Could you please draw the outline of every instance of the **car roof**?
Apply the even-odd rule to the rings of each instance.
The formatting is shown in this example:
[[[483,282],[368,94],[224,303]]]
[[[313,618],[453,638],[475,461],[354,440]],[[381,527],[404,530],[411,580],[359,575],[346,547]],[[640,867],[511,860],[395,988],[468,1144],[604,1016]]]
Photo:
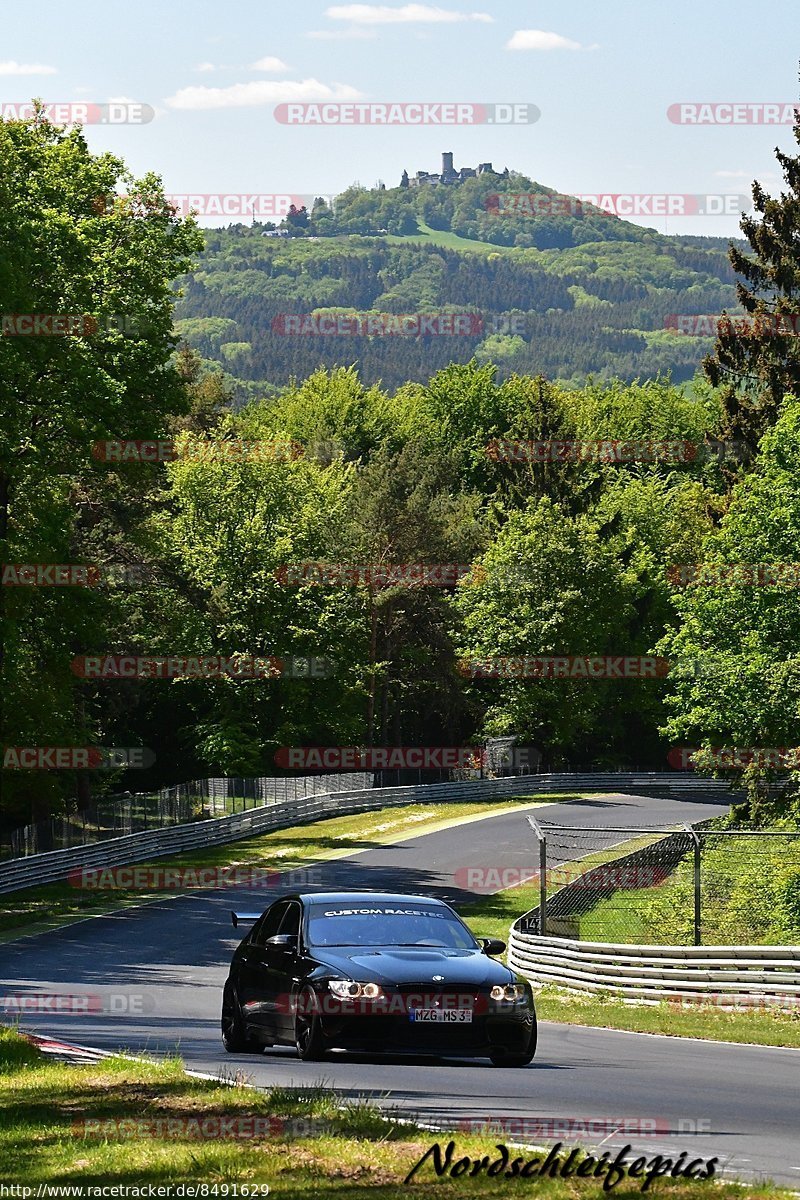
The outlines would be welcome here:
[[[329,892],[302,893],[291,898],[307,903],[315,902],[322,903],[359,903],[369,902],[392,903],[405,903],[409,901],[422,902],[435,906],[448,907],[444,901],[434,897],[417,894],[364,891],[333,891]]]

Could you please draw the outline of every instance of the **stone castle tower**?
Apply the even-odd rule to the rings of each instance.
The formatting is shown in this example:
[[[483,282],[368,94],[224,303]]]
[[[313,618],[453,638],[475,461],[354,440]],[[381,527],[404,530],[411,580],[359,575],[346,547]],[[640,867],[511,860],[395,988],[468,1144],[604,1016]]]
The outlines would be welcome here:
[[[439,184],[452,185],[462,183],[469,179],[488,174],[495,174],[492,163],[488,162],[482,163],[477,168],[471,167],[454,168],[454,152],[442,152],[442,174],[437,174],[419,170],[414,177],[409,177],[408,172],[404,168],[399,187],[404,188]],[[507,167],[501,177],[508,178],[509,172]]]

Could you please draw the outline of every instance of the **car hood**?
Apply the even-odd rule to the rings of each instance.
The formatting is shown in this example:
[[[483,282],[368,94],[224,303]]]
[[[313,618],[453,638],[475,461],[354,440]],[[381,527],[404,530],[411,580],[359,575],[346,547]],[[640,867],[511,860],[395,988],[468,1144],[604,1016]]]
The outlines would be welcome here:
[[[435,981],[440,987],[449,984],[491,985],[497,983],[504,984],[514,979],[513,973],[506,967],[479,951],[427,947],[413,948],[320,947],[311,951],[318,962],[344,977],[364,981],[369,980],[385,984],[429,984]],[[433,980],[434,975],[442,976],[443,980]]]

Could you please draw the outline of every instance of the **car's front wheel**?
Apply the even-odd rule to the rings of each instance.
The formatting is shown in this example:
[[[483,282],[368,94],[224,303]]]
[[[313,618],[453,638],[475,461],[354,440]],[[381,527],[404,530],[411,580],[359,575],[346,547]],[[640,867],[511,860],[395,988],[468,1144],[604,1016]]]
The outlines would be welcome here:
[[[229,980],[224,986],[221,1019],[221,1029],[223,1045],[228,1053],[261,1053],[262,1047],[247,1034],[242,1016],[237,995]]]
[[[519,1052],[509,1052],[498,1048],[490,1051],[490,1058],[493,1065],[499,1067],[522,1067],[527,1065],[534,1059],[537,1043],[537,1027],[534,1023],[525,1051]]]
[[[300,995],[295,1020],[295,1041],[299,1057],[303,1061],[319,1061],[325,1058],[327,1048],[321,1025],[316,994],[310,989],[305,989]]]

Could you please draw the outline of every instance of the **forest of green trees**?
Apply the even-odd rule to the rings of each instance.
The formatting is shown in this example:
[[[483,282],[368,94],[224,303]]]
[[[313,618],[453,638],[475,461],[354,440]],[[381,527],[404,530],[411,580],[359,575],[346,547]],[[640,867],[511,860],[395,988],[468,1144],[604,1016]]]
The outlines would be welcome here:
[[[530,343],[530,370],[502,369],[477,352],[452,363],[452,345],[417,355],[398,338],[375,350],[404,382],[389,385],[378,358],[305,371],[301,349],[279,371],[255,335],[281,306],[394,305],[393,312],[446,301],[499,309],[513,287],[558,339],[575,334],[567,287],[580,274],[567,249],[557,272],[531,262],[358,242],[267,246],[255,230],[201,233],[170,210],[157,179],[131,180],[117,158],[91,155],[80,133],[22,121],[0,123],[0,288],[3,313],[85,313],[96,319],[91,337],[1,337],[0,534],[3,564],[94,564],[101,576],[93,587],[0,586],[3,746],[145,746],[156,756],[151,768],[121,778],[84,771],[2,771],[2,820],[16,825],[108,787],[139,789],[206,775],[272,773],[277,747],[311,745],[466,745],[507,733],[541,749],[546,767],[614,764],[665,768],[671,746],[791,746],[800,706],[800,590],[796,587],[680,586],[677,567],[701,563],[794,563],[800,541],[800,373],[796,338],[726,329],[691,393],[666,377],[557,383],[546,351]],[[788,230],[800,226],[797,160],[784,161],[796,188],[782,202],[766,200],[745,232],[756,252],[733,251],[744,310],[791,313],[800,285],[800,256]],[[334,664],[326,677],[90,679],[74,665],[86,656],[318,656]],[[463,659],[522,656],[660,656],[671,666],[652,679],[469,678]],[[471,571],[453,587],[285,585],[280,568],[302,564],[465,564]],[[680,443],[695,448],[681,458],[554,457],[552,461],[509,461],[489,448],[495,441]],[[254,377],[271,385],[231,404],[242,359],[227,374],[207,360],[248,335]],[[662,264],[667,289],[686,301],[698,271],[643,237],[635,245]],[[97,446],[126,439],[164,439],[175,444],[167,462],[123,461]],[[636,278],[620,263],[618,302],[655,313],[653,295],[634,296],[646,259]],[[708,271],[698,303],[707,308],[732,288]],[[175,278],[186,288],[178,336],[172,327]],[[137,202],[97,205],[114,192],[137,196]],[[608,361],[626,361],[624,335]]]
[[[179,333],[190,345],[243,382],[237,394],[258,394],[322,368],[358,363],[362,380],[394,389],[409,381],[422,383],[449,362],[493,362],[503,378],[515,373],[540,374],[577,387],[588,377],[632,380],[670,372],[676,382],[690,381],[714,339],[689,336],[667,328],[673,314],[719,314],[736,308],[735,278],[723,239],[665,236],[588,208],[570,216],[492,216],[489,203],[501,179],[471,179],[458,186],[431,185],[416,189],[349,189],[336,199],[334,212],[321,203],[299,221],[291,214],[283,224],[292,237],[269,239],[269,227],[256,223],[210,232],[196,270],[181,280],[184,294],[177,308]],[[282,313],[346,313],[473,312],[485,315],[481,330],[471,337],[284,336],[280,323]],[[501,182],[506,191],[553,195],[520,175]],[[387,237],[372,236],[379,228],[390,231]]]

